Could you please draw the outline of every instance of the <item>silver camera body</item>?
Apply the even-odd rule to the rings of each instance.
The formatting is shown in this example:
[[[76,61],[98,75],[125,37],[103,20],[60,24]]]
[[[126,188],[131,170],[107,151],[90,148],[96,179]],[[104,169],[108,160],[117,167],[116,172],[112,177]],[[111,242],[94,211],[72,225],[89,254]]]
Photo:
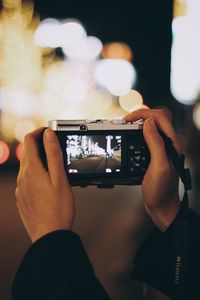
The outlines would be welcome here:
[[[85,187],[89,185],[95,185],[103,188],[112,187],[116,185],[140,185],[150,161],[150,155],[143,136],[143,122],[139,121],[131,123],[121,119],[106,120],[102,119],[96,120],[57,120],[49,121],[49,127],[55,131],[59,140],[63,155],[65,168],[69,181],[72,186],[78,186]]]

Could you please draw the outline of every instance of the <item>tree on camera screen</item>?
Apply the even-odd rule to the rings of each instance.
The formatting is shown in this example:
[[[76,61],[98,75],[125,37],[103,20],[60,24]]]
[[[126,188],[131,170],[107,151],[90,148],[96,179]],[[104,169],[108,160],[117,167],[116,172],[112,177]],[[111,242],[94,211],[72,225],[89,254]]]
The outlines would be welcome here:
[[[121,170],[121,135],[66,135],[66,145],[67,165],[67,169],[68,173],[92,174],[99,173],[119,173]]]

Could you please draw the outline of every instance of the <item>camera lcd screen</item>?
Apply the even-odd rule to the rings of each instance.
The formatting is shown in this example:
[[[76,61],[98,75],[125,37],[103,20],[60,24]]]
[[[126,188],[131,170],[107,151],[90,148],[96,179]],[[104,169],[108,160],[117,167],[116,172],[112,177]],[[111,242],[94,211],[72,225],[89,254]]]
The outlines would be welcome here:
[[[121,135],[67,135],[66,140],[67,172],[77,174],[75,173],[84,174],[101,174],[110,173],[115,174],[120,173],[121,169],[122,154],[121,141]]]

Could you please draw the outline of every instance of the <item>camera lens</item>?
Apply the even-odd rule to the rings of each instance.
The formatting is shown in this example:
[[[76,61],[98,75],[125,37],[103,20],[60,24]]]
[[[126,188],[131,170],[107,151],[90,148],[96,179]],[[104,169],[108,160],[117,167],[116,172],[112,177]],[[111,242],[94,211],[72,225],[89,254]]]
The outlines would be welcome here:
[[[86,129],[86,125],[82,124],[80,126],[80,130],[85,131]]]

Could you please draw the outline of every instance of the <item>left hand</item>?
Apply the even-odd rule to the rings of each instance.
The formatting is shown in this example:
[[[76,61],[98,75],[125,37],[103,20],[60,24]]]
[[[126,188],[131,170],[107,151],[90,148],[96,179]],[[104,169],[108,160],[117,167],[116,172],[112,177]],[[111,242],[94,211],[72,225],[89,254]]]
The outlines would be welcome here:
[[[21,219],[32,241],[34,242],[41,237],[53,231],[61,229],[71,229],[75,213],[75,207],[74,200],[71,188],[68,182],[64,166],[63,159],[59,143],[56,134],[50,129],[45,129],[43,141],[47,159],[48,171],[44,168],[39,155],[37,140],[42,133],[44,129],[39,129],[30,133],[25,137],[23,158],[20,164],[20,169],[17,181],[16,195],[17,205]]]

